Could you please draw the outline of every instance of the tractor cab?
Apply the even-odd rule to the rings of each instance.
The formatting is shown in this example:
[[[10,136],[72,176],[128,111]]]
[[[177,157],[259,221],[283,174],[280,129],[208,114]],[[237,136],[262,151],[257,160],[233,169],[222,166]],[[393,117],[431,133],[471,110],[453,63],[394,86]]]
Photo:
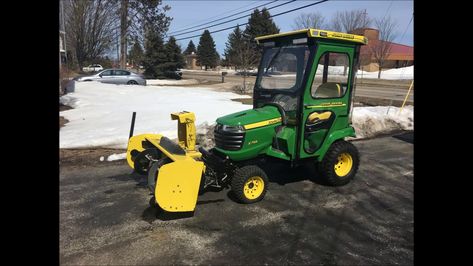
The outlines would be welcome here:
[[[216,150],[224,154],[233,160],[246,160],[262,154],[293,162],[302,159],[315,157],[320,161],[325,153],[334,141],[350,136],[356,136],[350,120],[354,81],[356,75],[360,46],[367,42],[365,37],[356,35],[313,29],[306,29],[297,31],[259,37],[255,39],[263,49],[253,94],[253,109],[218,118],[215,132]],[[238,142],[235,134],[239,135]]]

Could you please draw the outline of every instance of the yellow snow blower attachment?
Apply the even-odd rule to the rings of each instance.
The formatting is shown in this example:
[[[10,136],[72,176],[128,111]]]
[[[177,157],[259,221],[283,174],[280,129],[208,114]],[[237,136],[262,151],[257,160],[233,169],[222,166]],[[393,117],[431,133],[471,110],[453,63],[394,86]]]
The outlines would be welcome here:
[[[196,133],[194,113],[185,111],[171,114],[171,119],[178,121],[178,143],[173,142],[168,138],[159,134],[144,134],[133,136],[135,112],[133,116],[127,151],[127,162],[138,174],[148,175],[148,186],[151,192],[154,196],[154,201],[163,209],[170,212],[184,212],[193,211],[196,204],[202,176],[205,170],[204,162],[200,161],[201,153],[195,150]]]

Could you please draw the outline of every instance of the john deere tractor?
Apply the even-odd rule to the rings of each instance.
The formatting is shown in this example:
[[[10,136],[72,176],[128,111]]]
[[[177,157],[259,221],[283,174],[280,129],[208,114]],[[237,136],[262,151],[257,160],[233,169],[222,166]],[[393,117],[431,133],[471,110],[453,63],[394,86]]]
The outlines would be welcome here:
[[[306,29],[259,37],[255,41],[263,48],[253,93],[253,108],[218,118],[214,132],[215,147],[209,150],[196,147],[195,115],[191,112],[182,112],[170,114],[172,119],[178,120],[178,140],[177,144],[161,134],[143,134],[134,136],[129,139],[127,154],[127,162],[137,172],[148,176],[148,185],[153,196],[152,202],[168,212],[185,212],[194,210],[199,193],[210,187],[224,188],[229,187],[237,200],[242,203],[253,203],[262,200],[268,189],[268,176],[260,166],[268,158],[286,161],[289,168],[307,161],[313,164],[327,183],[337,186],[347,184],[356,174],[359,164],[359,155],[355,146],[344,139],[348,137],[355,137],[355,131],[351,124],[351,117],[355,78],[359,57],[360,46],[367,43],[366,37],[317,29]]]

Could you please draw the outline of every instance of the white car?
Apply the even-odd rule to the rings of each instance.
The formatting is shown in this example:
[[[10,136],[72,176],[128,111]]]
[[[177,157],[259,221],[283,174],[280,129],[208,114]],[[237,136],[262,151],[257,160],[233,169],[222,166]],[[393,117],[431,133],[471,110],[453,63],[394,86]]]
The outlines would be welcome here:
[[[95,72],[102,71],[104,69],[101,65],[97,64],[93,64],[86,67],[83,67],[82,70],[84,72]]]

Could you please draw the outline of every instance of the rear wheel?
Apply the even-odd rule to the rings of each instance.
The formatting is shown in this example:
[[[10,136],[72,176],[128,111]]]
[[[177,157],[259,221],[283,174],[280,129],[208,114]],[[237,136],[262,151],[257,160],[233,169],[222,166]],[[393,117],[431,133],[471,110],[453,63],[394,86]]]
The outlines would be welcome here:
[[[135,80],[131,80],[126,83],[129,85],[137,85],[138,84]]]
[[[356,173],[358,169],[359,163],[359,154],[357,149],[354,145],[349,142],[341,140],[334,143],[332,145],[325,155],[324,159],[322,161],[319,169],[320,173],[327,183],[333,186],[339,186],[344,185],[348,183],[352,180]]]
[[[249,165],[237,169],[232,179],[231,184],[231,188],[232,192],[238,201],[242,203],[252,203],[257,202],[264,198],[268,188],[268,178],[265,172],[259,167],[255,165]]]

